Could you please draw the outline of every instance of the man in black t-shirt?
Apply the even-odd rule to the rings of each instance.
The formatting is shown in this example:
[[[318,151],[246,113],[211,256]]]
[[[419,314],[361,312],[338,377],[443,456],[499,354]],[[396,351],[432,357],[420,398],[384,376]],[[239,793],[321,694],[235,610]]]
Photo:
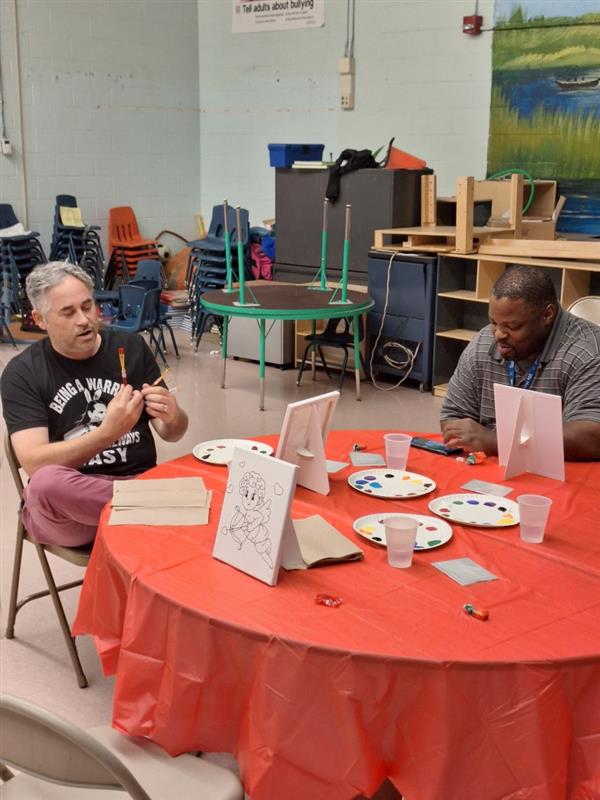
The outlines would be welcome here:
[[[152,386],[161,373],[142,336],[100,329],[89,276],[79,267],[58,261],[36,267],[27,278],[27,290],[36,324],[48,333],[48,338],[33,344],[9,363],[2,376],[1,386],[4,417],[15,453],[30,480],[25,490],[24,522],[32,537],[41,542],[73,546],[93,541],[101,508],[111,498],[113,479],[135,475],[156,465],[156,450],[150,426],[166,441],[177,441],[187,429],[187,417],[164,385]],[[119,349],[124,353],[127,383],[122,382]]]

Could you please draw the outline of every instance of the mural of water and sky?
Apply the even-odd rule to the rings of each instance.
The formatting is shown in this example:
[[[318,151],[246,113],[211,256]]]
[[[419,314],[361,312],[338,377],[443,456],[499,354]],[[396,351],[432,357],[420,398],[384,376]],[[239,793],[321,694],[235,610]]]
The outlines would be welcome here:
[[[600,236],[600,0],[496,0],[494,9],[493,70],[488,165],[488,175],[514,166],[526,170],[535,178],[558,179],[560,193],[568,198],[559,220],[558,231],[584,233]]]

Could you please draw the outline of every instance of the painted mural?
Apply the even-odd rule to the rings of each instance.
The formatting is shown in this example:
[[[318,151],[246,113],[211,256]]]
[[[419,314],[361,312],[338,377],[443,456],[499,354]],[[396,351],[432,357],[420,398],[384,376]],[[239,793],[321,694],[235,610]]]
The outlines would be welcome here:
[[[528,171],[534,178],[558,179],[560,193],[568,198],[559,220],[558,231],[600,235],[600,0],[496,0],[492,54],[492,88],[490,130],[488,152],[488,175],[514,166]]]

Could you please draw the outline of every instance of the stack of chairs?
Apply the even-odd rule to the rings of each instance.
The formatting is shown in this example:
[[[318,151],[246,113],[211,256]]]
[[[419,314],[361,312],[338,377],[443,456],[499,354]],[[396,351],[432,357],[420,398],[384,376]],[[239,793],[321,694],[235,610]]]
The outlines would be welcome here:
[[[145,239],[141,236],[134,211],[128,206],[109,208],[109,244],[110,256],[106,271],[104,284],[106,289],[112,289],[119,283],[127,283],[136,270],[138,262],[142,259],[159,259],[157,241],[153,239]]]
[[[67,260],[82,267],[92,278],[96,290],[101,290],[103,286],[104,270],[104,257],[98,232],[99,226],[85,225],[82,221],[76,198],[71,195],[57,195],[55,204],[53,233],[50,254],[50,260],[62,261]],[[71,224],[65,224],[63,217],[67,216],[69,209],[73,209]]]
[[[211,221],[207,237],[189,242],[190,252],[186,279],[190,301],[190,313],[192,321],[192,341],[197,352],[204,331],[209,320],[214,319],[220,324],[221,318],[205,311],[200,301],[201,294],[212,289],[222,289],[226,283],[226,263],[224,221],[224,205],[213,206]],[[241,231],[237,231],[236,212],[235,207],[229,206],[227,219],[231,246],[232,268],[232,275],[234,283],[238,280],[239,270],[237,246],[239,238],[243,245],[243,265],[245,279],[252,278],[250,251],[250,237],[249,214],[246,209],[240,209]]]
[[[26,231],[16,216],[11,204],[0,204],[0,271],[2,275],[2,303],[3,307],[2,318],[7,326],[7,317],[14,313],[21,315],[21,330],[38,330],[31,317],[31,307],[25,291],[25,281],[30,271],[39,264],[48,263],[39,239],[39,232]]]
[[[157,288],[161,290],[165,287],[165,277],[162,264],[159,260],[153,259],[139,260],[134,278],[128,282],[127,286],[136,286],[141,287],[147,290]],[[158,316],[158,325],[160,337],[160,346],[159,351],[162,359],[166,364],[166,345],[163,328],[166,327],[170,334],[171,340],[176,357],[180,358],[177,344],[173,330],[170,325],[171,316],[168,304],[160,302]]]

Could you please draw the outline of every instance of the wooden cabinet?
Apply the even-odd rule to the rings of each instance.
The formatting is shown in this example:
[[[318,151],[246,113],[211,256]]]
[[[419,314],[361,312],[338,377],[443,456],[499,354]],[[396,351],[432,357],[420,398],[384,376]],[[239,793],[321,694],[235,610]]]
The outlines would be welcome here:
[[[562,306],[567,309],[578,298],[588,295],[600,295],[600,261],[584,262],[531,258],[512,258],[498,256],[473,254],[460,256],[444,255],[439,257],[436,302],[433,383],[433,393],[437,396],[445,397],[448,382],[453,373],[462,352],[469,342],[488,322],[488,308],[490,292],[495,281],[510,264],[517,263],[538,267],[547,270],[556,287],[557,295]]]

